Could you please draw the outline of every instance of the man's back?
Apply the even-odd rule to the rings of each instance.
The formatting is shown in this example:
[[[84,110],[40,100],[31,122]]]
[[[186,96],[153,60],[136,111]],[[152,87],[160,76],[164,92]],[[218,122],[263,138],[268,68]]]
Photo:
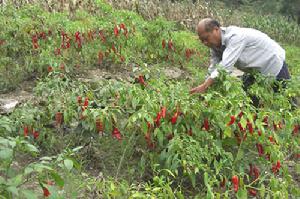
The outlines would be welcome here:
[[[249,68],[254,68],[259,70],[262,74],[276,76],[279,72],[285,59],[285,52],[278,43],[273,40],[267,35],[257,30],[249,28],[242,28],[234,26],[230,26],[226,28],[222,28],[222,45],[225,45],[225,51],[234,51],[237,46],[242,46],[241,52],[238,55],[236,66],[242,70],[246,70]],[[222,60],[223,59],[227,57],[222,56]],[[228,52],[232,55],[233,53]]]

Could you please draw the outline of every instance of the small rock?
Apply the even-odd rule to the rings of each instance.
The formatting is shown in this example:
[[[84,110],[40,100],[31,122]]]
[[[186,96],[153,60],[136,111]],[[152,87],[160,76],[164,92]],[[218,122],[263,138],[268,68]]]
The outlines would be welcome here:
[[[6,114],[11,113],[14,109],[19,103],[19,101],[12,99],[7,99],[9,100],[5,99],[6,100],[0,99],[0,113],[2,114]]]

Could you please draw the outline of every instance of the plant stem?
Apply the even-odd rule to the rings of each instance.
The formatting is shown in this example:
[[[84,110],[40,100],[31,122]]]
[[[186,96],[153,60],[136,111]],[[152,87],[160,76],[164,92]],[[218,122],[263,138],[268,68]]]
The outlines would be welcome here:
[[[119,172],[121,168],[123,161],[124,160],[127,149],[130,145],[130,144],[127,144],[127,145],[124,150],[121,158],[120,159],[120,160],[117,170],[115,178],[116,180],[118,178]],[[129,140],[129,143],[131,142],[135,134],[135,132],[133,132]]]

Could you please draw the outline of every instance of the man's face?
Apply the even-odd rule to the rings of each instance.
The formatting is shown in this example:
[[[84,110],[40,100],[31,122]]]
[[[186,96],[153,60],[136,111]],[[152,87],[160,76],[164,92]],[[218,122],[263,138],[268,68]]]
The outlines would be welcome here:
[[[221,47],[221,40],[220,29],[217,27],[216,27],[212,30],[208,32],[207,32],[204,27],[200,26],[199,28],[198,26],[198,35],[201,42],[206,46],[210,48],[217,48]]]

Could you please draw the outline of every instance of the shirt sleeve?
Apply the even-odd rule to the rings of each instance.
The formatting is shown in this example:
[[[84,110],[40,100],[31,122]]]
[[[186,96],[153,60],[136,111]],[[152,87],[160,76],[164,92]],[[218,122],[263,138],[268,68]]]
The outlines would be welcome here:
[[[228,44],[225,49],[222,56],[222,59],[219,63],[220,67],[224,69],[229,73],[233,72],[234,68],[234,65],[237,61],[245,47],[245,40],[243,36],[232,35],[230,39],[229,38]],[[219,74],[218,69],[215,67],[213,71],[210,74],[210,78],[215,79]]]
[[[210,52],[210,66],[208,68],[208,74],[206,75],[206,79],[210,77],[212,73],[216,70],[216,65],[220,62],[222,57],[217,55],[219,54],[213,49],[211,49]]]

